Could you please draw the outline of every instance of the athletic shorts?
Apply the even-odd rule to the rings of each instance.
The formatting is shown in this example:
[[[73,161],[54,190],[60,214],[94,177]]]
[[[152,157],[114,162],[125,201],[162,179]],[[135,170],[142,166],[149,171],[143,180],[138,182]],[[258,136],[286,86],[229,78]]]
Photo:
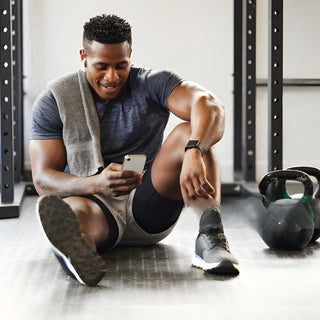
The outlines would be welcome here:
[[[85,196],[98,204],[104,213],[108,222],[109,228],[109,235],[107,240],[97,248],[100,253],[109,250],[118,245],[127,246],[142,246],[155,244],[169,235],[176,223],[184,206],[184,202],[165,198],[156,191],[152,184],[151,177],[151,167],[144,173],[142,185],[133,191],[129,195],[118,197],[109,197],[97,194]]]

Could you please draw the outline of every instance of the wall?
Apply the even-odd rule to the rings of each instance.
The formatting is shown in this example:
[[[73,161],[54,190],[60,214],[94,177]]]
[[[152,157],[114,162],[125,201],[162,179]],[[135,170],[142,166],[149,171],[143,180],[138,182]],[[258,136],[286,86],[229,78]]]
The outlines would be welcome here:
[[[28,0],[23,2],[24,8],[24,21],[25,127],[25,167],[30,168],[28,153],[28,137],[30,126],[30,114],[33,102],[39,93],[45,89],[48,81],[64,73],[71,72],[81,67],[79,53],[81,47],[82,25],[92,16],[103,13],[115,13],[127,19],[133,25],[133,50],[132,63],[144,67],[173,69],[186,79],[198,82],[216,94],[226,105],[226,130],[224,138],[217,145],[222,172],[222,181],[233,181],[233,14],[233,0],[161,0],[124,0],[120,1],[100,0],[85,1],[81,0]],[[285,62],[284,77],[319,77],[320,65],[318,61],[320,47],[316,39],[320,24],[316,15],[320,10],[320,1],[310,0],[303,2],[296,0],[285,1],[284,50]],[[320,96],[320,88],[285,88],[284,93],[284,165],[299,164],[317,164],[320,151],[311,145],[316,143],[315,129],[319,112],[318,103]],[[267,172],[267,95],[265,87],[257,90],[257,180]],[[267,0],[257,0],[257,78],[267,78]],[[171,117],[166,133],[174,127],[179,120]],[[305,115],[302,117],[301,109]]]

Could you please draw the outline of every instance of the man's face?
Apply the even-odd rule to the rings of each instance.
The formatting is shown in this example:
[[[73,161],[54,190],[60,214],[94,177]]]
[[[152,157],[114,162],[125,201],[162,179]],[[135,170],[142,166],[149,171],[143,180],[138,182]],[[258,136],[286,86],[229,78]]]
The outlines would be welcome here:
[[[104,44],[94,41],[93,41],[89,47],[84,50],[80,50],[81,59],[84,63],[86,70],[87,79],[89,83],[94,91],[94,101],[101,103],[106,103],[110,100],[116,98],[127,79],[129,75],[130,65],[131,47],[127,41],[119,44]]]

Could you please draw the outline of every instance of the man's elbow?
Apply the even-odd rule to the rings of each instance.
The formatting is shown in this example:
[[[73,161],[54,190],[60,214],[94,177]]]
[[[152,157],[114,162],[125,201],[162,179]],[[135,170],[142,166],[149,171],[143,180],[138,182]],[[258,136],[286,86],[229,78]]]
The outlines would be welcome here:
[[[221,140],[224,134],[225,130],[225,107],[222,103],[221,101],[214,97],[213,96],[211,100],[212,102],[212,111],[213,127],[215,131],[215,135],[217,140],[217,142]]]
[[[43,177],[43,175],[41,175],[33,173],[32,176],[33,184],[39,196],[45,194],[45,190],[44,185],[45,185]]]

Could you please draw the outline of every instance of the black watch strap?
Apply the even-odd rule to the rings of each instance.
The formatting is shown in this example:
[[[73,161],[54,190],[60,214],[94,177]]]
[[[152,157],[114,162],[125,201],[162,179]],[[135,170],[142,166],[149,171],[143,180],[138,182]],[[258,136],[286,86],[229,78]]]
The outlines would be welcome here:
[[[189,150],[188,149],[197,148],[200,150],[202,157],[205,152],[205,148],[202,145],[200,141],[201,140],[189,140],[186,146],[185,147],[185,151]]]

